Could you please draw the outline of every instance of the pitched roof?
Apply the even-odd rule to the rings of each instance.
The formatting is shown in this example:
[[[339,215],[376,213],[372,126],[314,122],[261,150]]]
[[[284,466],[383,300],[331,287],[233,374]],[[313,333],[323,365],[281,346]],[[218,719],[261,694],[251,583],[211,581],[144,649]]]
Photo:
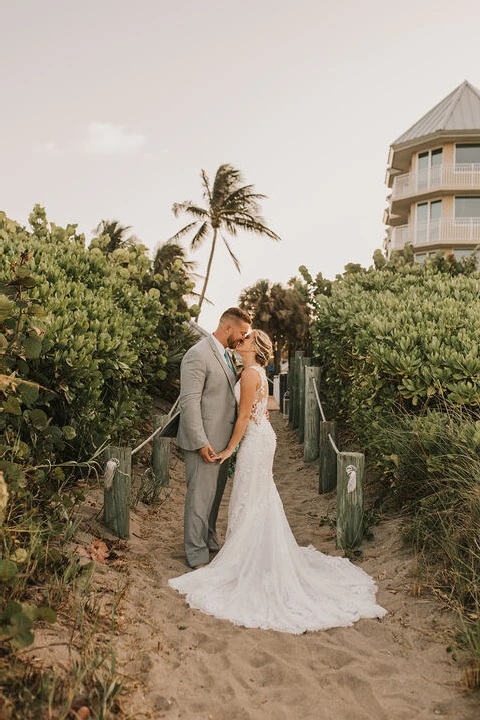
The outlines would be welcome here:
[[[480,91],[466,80],[427,113],[410,128],[392,143],[393,146],[427,136],[440,131],[447,131],[480,130]]]

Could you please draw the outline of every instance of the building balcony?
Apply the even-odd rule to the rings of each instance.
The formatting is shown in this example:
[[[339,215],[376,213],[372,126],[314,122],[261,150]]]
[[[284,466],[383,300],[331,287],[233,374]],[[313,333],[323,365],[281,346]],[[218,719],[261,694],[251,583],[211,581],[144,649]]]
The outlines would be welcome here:
[[[416,172],[401,174],[394,178],[391,196],[391,201],[402,199],[434,191],[475,191],[480,192],[480,163],[469,164],[439,165]]]
[[[402,250],[407,243],[411,243],[415,249],[420,247],[433,249],[436,247],[440,250],[443,246],[460,247],[474,247],[480,244],[480,217],[459,218],[443,217],[426,222],[408,225],[403,225],[391,228],[389,251]]]

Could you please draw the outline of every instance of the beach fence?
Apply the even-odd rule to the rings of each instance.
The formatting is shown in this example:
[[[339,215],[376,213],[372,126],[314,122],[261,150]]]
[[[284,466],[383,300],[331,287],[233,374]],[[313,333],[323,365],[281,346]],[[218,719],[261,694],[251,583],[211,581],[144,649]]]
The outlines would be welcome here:
[[[319,392],[321,368],[312,363],[312,358],[306,357],[304,351],[297,351],[290,358],[287,384],[288,406],[284,406],[284,412],[292,429],[297,430],[299,442],[303,444],[304,452],[304,462],[318,461],[319,471],[319,494],[337,491],[336,511],[336,536],[337,546],[343,550],[356,548],[361,543],[363,531],[365,458],[363,453],[338,451],[337,421],[326,419]]]
[[[103,480],[104,490],[104,512],[103,521],[105,525],[113,534],[122,539],[128,539],[130,535],[130,527],[131,467],[132,457],[147,444],[152,442],[152,454],[151,458],[153,479],[152,500],[158,499],[160,488],[167,487],[169,483],[170,437],[175,434],[175,423],[178,418],[177,408],[178,404],[178,398],[168,414],[159,414],[154,417],[154,431],[150,436],[134,449],[127,447],[107,446],[104,451],[103,458],[105,463]]]

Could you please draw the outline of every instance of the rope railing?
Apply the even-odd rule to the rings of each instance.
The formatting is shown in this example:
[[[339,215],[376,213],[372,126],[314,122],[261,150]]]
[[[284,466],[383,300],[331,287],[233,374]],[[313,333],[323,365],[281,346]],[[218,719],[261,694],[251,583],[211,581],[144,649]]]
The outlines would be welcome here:
[[[300,443],[304,443],[304,462],[311,462],[317,458],[319,462],[319,494],[325,494],[336,490],[336,525],[337,547],[344,549],[356,547],[361,542],[363,526],[363,491],[365,471],[365,458],[362,452],[340,451],[337,446],[337,422],[327,420],[320,397],[319,390],[321,379],[320,367],[312,363],[312,359],[305,356],[304,351],[296,351],[289,364],[289,421],[293,430],[298,429],[298,438]]]
[[[326,417],[324,413],[323,408],[321,403],[315,378],[311,378],[317,402],[323,422],[326,422]],[[331,434],[328,432],[328,438],[336,454],[338,455],[339,451]]]
[[[131,457],[140,451],[144,446],[153,441],[151,473],[153,478],[151,487],[149,491],[153,499],[157,499],[160,487],[168,486],[169,450],[169,437],[162,437],[162,430],[168,435],[174,428],[166,428],[175,415],[179,402],[178,397],[167,415],[160,415],[154,418],[154,423],[158,421],[159,425],[152,434],[131,451],[129,447],[107,446],[104,451],[105,465],[103,478],[104,492],[104,505],[103,520],[107,528],[120,538],[129,539],[129,515],[132,473],[131,468]]]
[[[328,433],[328,438],[336,454],[339,455],[340,452],[337,447],[330,433]]]
[[[326,419],[320,399],[315,378],[312,378],[312,381],[316,398],[317,402],[323,422],[325,423]]]
[[[139,451],[143,447],[154,439],[156,435],[160,433],[171,418],[177,407],[179,402],[179,396],[166,416],[165,422],[158,428],[144,441],[134,449],[132,450],[131,455],[133,455]]]

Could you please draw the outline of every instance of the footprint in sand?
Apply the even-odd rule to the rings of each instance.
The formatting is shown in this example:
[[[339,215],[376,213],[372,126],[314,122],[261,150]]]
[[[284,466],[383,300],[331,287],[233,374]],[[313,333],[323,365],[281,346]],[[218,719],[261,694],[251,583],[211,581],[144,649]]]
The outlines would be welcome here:
[[[227,641],[216,638],[209,637],[208,635],[201,633],[197,633],[194,635],[194,639],[198,645],[198,648],[201,649],[210,654],[213,654],[225,652],[228,648],[228,644]]]
[[[250,666],[256,668],[260,668],[274,661],[274,658],[270,654],[263,651],[256,651],[254,655],[248,661]]]

